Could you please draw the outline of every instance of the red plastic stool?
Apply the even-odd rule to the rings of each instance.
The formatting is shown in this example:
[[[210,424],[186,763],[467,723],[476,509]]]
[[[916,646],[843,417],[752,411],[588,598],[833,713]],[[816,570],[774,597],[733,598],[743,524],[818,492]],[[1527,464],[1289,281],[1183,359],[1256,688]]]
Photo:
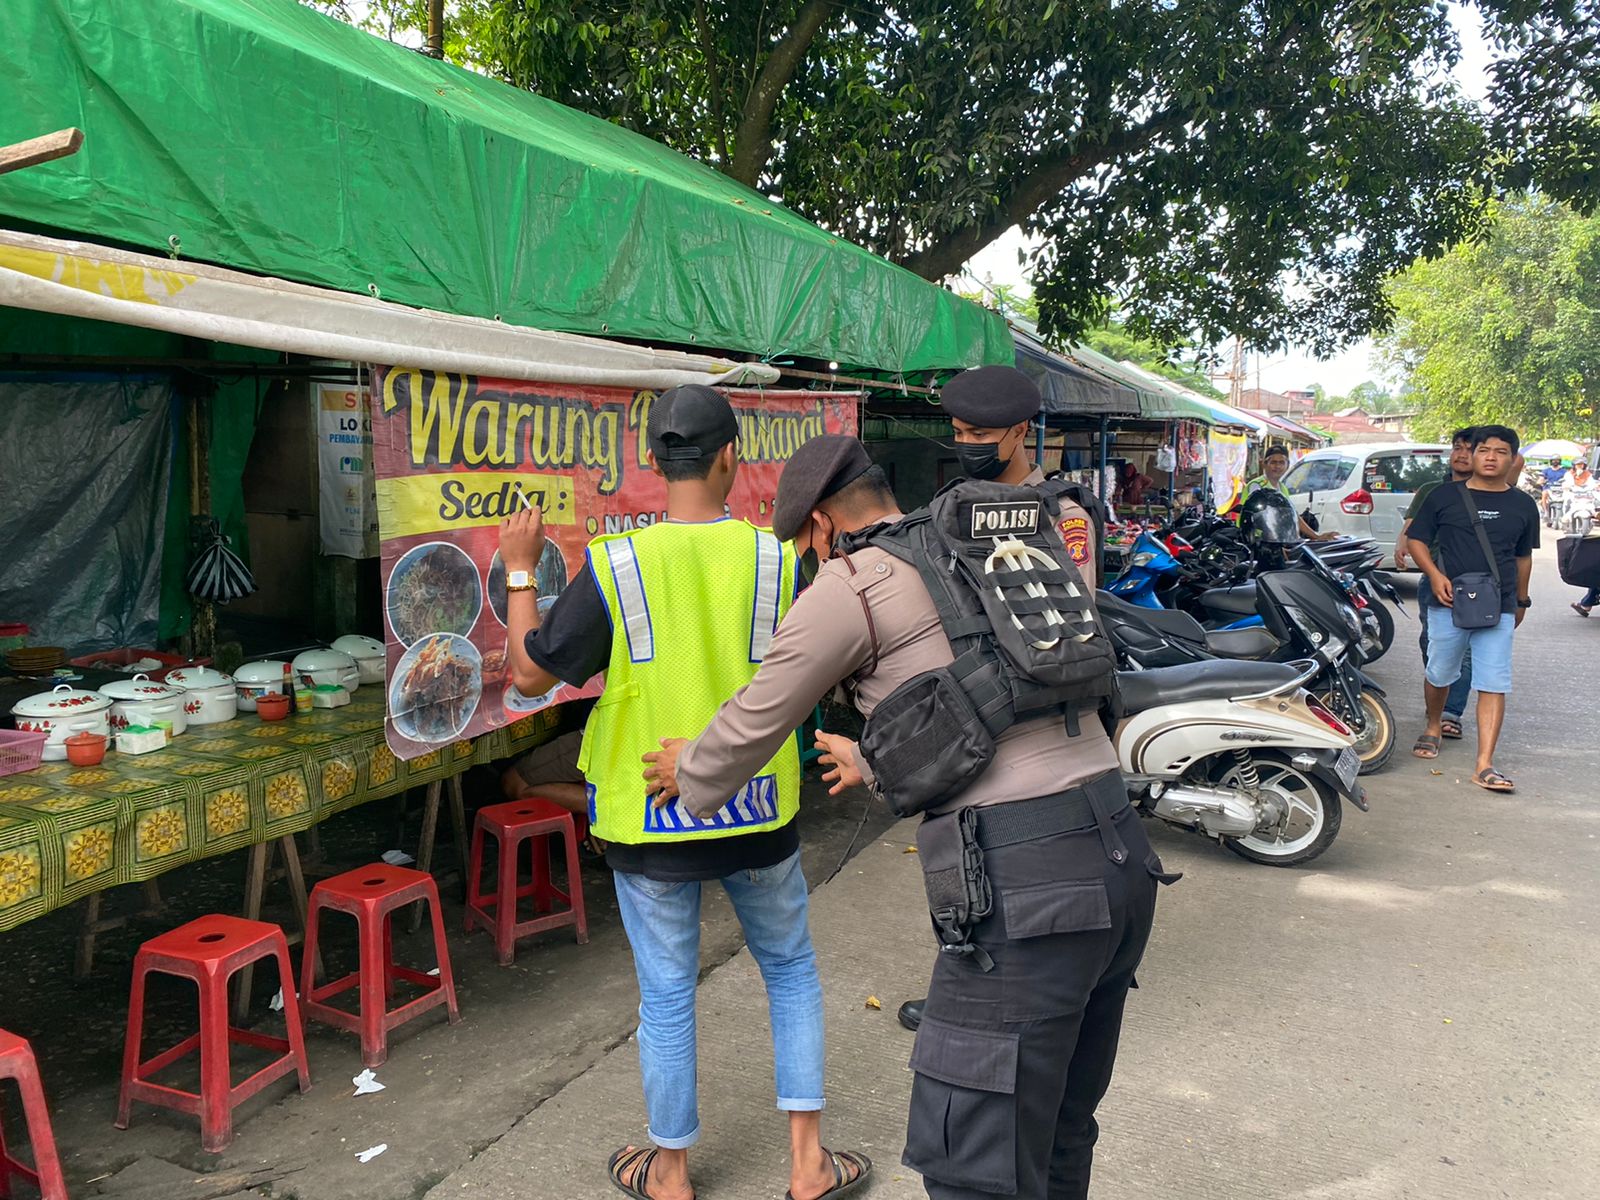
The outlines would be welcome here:
[[[578,944],[589,942],[578,852],[579,839],[574,815],[553,802],[532,798],[484,807],[477,814],[473,833],[465,927],[469,934],[478,924],[494,932],[499,965],[505,966],[513,963],[515,942],[524,936],[569,925],[575,926]],[[499,845],[497,891],[493,894],[481,892],[485,833],[494,837]],[[548,840],[553,835],[564,838],[569,892],[553,885]],[[518,886],[518,861],[521,844],[532,841],[532,875],[530,883]],[[518,901],[532,898],[535,912],[549,914],[517,922]],[[552,912],[556,905],[564,906],[564,910]]]
[[[145,943],[136,954],[116,1128],[127,1129],[135,1099],[201,1117],[202,1145],[207,1152],[221,1152],[232,1139],[233,1109],[288,1073],[297,1073],[299,1088],[304,1093],[311,1084],[285,934],[278,926],[225,915],[204,916]],[[199,989],[200,1031],[150,1060],[140,1061],[147,977],[153,972],[193,979]],[[288,1040],[231,1027],[228,1015],[228,984],[232,975],[248,964],[275,957],[279,969]],[[199,1048],[202,1089],[198,1094],[150,1082],[150,1078]],[[240,1083],[232,1084],[229,1043],[273,1050],[281,1056]]]
[[[67,1194],[55,1146],[52,1129],[35,1059],[29,1042],[0,1029],[0,1078],[16,1079],[20,1090],[36,1167],[31,1169],[11,1155],[0,1129],[0,1197],[10,1197],[11,1176],[19,1176],[38,1188],[44,1200],[67,1200]]]
[[[447,1005],[450,1024],[460,1020],[436,882],[425,872],[379,863],[318,882],[311,895],[307,923],[307,941],[302,963],[301,1003],[304,1016],[360,1035],[363,1059],[368,1068],[383,1065],[388,1055],[388,1032],[443,1003]],[[313,985],[322,910],[350,913],[357,919],[360,954],[358,971],[318,987]],[[437,977],[394,963],[392,927],[394,912],[423,899],[430,906],[438,970]],[[389,1008],[396,979],[426,988],[426,993],[393,1010]],[[359,1012],[353,1013],[329,1005],[324,1001],[359,985]]]

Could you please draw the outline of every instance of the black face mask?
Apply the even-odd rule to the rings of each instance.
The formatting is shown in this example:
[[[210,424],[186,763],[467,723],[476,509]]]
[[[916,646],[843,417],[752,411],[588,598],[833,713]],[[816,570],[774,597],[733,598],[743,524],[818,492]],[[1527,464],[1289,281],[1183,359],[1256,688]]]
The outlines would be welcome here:
[[[956,449],[961,468],[967,477],[979,480],[993,480],[1003,473],[1009,460],[1001,457],[1001,443],[957,443]]]
[[[808,584],[813,582],[820,568],[820,557],[814,543],[801,554],[798,564],[798,569],[803,580]],[[830,532],[827,541],[831,551],[834,535]]]
[[[820,566],[819,559],[815,547],[810,547],[801,556],[798,563],[798,567],[801,578],[808,585],[814,581]]]

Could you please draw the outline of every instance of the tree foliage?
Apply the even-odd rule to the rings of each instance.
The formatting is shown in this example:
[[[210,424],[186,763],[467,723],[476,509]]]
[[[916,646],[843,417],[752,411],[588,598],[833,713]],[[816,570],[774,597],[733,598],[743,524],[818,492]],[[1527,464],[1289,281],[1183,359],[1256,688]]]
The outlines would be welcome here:
[[[1075,337],[1099,322],[1114,299],[1133,333],[1170,344],[1187,335],[1212,345],[1236,335],[1265,350],[1293,341],[1327,352],[1385,322],[1385,277],[1417,258],[1435,255],[1477,228],[1484,196],[1502,179],[1542,182],[1559,196],[1594,197],[1600,125],[1586,106],[1600,96],[1600,0],[1478,0],[1475,11],[1499,54],[1488,113],[1467,102],[1448,79],[1460,48],[1440,0],[903,0],[894,6],[820,0],[451,0],[451,56],[695,155],[826,227],[931,279],[944,278],[1014,225],[1041,241],[1031,269],[1045,334]],[[425,0],[370,0],[368,24],[416,27]]]
[[[1434,261],[1417,264],[1394,281],[1389,292],[1398,319],[1382,346],[1396,368],[1406,376],[1422,415],[1417,430],[1435,436],[1461,425],[1494,422],[1512,424],[1529,437],[1594,435],[1600,398],[1600,217],[1584,217],[1562,205],[1537,197],[1494,205],[1487,235]]]

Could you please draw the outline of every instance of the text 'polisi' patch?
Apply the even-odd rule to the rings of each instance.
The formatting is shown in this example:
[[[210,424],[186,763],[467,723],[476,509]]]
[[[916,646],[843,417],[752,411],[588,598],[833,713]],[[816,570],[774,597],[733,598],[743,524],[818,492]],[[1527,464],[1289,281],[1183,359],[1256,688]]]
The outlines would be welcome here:
[[[973,503],[971,511],[971,538],[985,538],[1012,535],[1031,535],[1037,531],[1040,507],[1037,501]]]

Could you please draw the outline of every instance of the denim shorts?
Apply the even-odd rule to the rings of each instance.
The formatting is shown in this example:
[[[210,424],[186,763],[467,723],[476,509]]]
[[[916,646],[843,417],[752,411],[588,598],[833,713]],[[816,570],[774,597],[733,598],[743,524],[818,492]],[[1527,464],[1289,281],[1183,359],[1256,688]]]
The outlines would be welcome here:
[[[1480,693],[1508,694],[1512,689],[1512,650],[1515,627],[1515,613],[1504,613],[1496,626],[1473,630],[1460,629],[1454,624],[1452,609],[1432,604],[1427,610],[1429,643],[1426,670],[1427,682],[1436,687],[1448,687],[1459,678],[1465,658],[1470,650],[1474,685]]]

